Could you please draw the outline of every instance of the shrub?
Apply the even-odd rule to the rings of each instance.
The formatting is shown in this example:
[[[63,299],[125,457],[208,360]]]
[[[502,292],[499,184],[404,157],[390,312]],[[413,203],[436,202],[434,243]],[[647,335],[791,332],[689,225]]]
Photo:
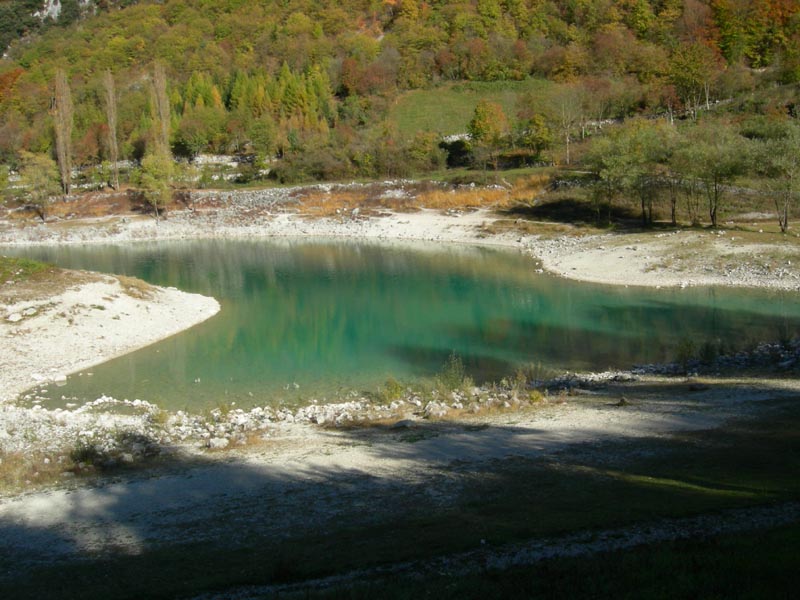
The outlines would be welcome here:
[[[384,398],[388,401],[393,401],[398,399],[402,397],[404,390],[403,386],[395,379],[393,377],[389,377],[386,381],[384,385]]]
[[[453,351],[445,362],[440,372],[436,378],[446,389],[451,391],[459,388],[464,385],[466,377],[466,372],[462,360]]]
[[[102,453],[95,443],[86,440],[80,439],[76,442],[75,447],[69,452],[69,457],[72,462],[77,465],[81,463],[93,465],[102,458]]]

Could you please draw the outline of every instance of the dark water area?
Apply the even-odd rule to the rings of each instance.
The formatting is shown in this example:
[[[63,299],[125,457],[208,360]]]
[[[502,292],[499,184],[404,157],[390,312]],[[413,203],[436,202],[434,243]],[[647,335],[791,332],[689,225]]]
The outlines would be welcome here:
[[[500,380],[526,364],[561,370],[601,370],[675,359],[679,344],[691,339],[696,347],[708,342],[732,348],[793,335],[800,331],[800,307],[791,293],[717,288],[649,289],[583,284],[536,273],[535,262],[516,253],[469,247],[292,240],[206,240],[179,242],[145,242],[120,246],[65,246],[3,250],[69,267],[135,276],[158,285],[214,296],[223,305],[219,315],[181,334],[91,369],[92,376],[74,374],[63,388],[50,388],[51,406],[94,399],[102,395],[151,401],[172,409],[193,409],[233,402],[240,406],[334,400],[351,391],[374,390],[390,376],[404,382],[436,374],[453,351],[460,357],[477,383]]]

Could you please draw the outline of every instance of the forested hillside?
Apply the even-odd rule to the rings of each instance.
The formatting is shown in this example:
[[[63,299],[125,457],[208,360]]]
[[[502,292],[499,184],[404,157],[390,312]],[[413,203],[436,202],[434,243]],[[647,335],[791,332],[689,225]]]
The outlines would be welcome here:
[[[173,155],[191,157],[200,152],[256,156],[256,167],[275,156],[285,159],[272,172],[283,180],[405,174],[439,168],[450,157],[440,144],[444,127],[413,128],[414,118],[398,119],[397,111],[409,103],[409,90],[439,90],[440,97],[477,89],[515,92],[498,106],[489,92],[475,98],[460,129],[473,135],[472,160],[497,167],[500,152],[523,152],[523,161],[546,160],[570,162],[569,143],[589,136],[603,120],[640,115],[695,116],[716,101],[800,80],[800,0],[341,0],[335,3],[306,0],[170,0],[133,2],[62,3],[61,23],[38,27],[18,15],[29,14],[36,1],[0,2],[0,28],[11,44],[0,66],[0,160],[14,170],[37,155],[57,156],[55,74],[63,70],[71,103],[67,136],[72,165],[95,165],[112,160],[116,144],[109,134],[109,102],[113,102],[119,158],[140,160],[155,148],[160,119]],[[166,105],[156,110],[154,71],[163,68]],[[775,108],[765,99],[747,111],[764,114]],[[112,73],[113,94],[109,96],[105,73]],[[422,109],[437,117],[438,102]]]

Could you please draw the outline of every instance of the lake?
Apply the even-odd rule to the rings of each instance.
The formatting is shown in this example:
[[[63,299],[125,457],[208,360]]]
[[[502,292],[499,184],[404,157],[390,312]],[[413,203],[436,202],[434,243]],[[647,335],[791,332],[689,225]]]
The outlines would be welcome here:
[[[538,273],[533,260],[515,252],[463,246],[272,239],[268,240],[214,240],[50,247],[3,250],[69,267],[136,276],[151,283],[214,296],[223,306],[219,315],[183,333],[89,370],[69,377],[65,387],[49,387],[50,407],[95,399],[103,394],[122,399],[144,399],[171,409],[197,409],[235,401],[238,406],[292,404],[340,399],[352,391],[374,390],[390,377],[404,382],[436,374],[453,351],[462,359],[476,383],[494,381],[513,374],[520,366],[534,365],[541,370],[602,370],[675,359],[678,346],[686,340],[740,347],[752,342],[779,339],[800,331],[800,306],[792,293],[718,288],[659,289],[626,288],[579,283]]]

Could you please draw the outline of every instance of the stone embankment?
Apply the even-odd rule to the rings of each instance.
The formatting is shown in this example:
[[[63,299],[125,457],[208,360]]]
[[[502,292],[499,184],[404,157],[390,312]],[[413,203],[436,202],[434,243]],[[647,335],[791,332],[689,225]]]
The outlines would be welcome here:
[[[37,405],[29,408],[12,403],[0,404],[0,421],[7,425],[0,433],[0,451],[11,453],[37,452],[55,455],[72,452],[76,447],[88,451],[104,463],[129,462],[146,456],[172,452],[179,447],[186,450],[219,449],[246,444],[254,436],[269,437],[278,426],[295,424],[342,427],[368,423],[394,423],[394,427],[406,427],[416,420],[445,418],[459,415],[518,408],[532,403],[549,401],[545,395],[517,389],[492,386],[449,391],[434,391],[424,396],[409,390],[398,399],[381,401],[354,394],[352,400],[329,404],[312,404],[294,409],[265,407],[246,409],[225,406],[199,413],[180,412],[168,413],[154,404],[141,400],[120,400],[103,396],[78,408],[49,410]],[[27,394],[22,402],[36,401],[35,394]]]

